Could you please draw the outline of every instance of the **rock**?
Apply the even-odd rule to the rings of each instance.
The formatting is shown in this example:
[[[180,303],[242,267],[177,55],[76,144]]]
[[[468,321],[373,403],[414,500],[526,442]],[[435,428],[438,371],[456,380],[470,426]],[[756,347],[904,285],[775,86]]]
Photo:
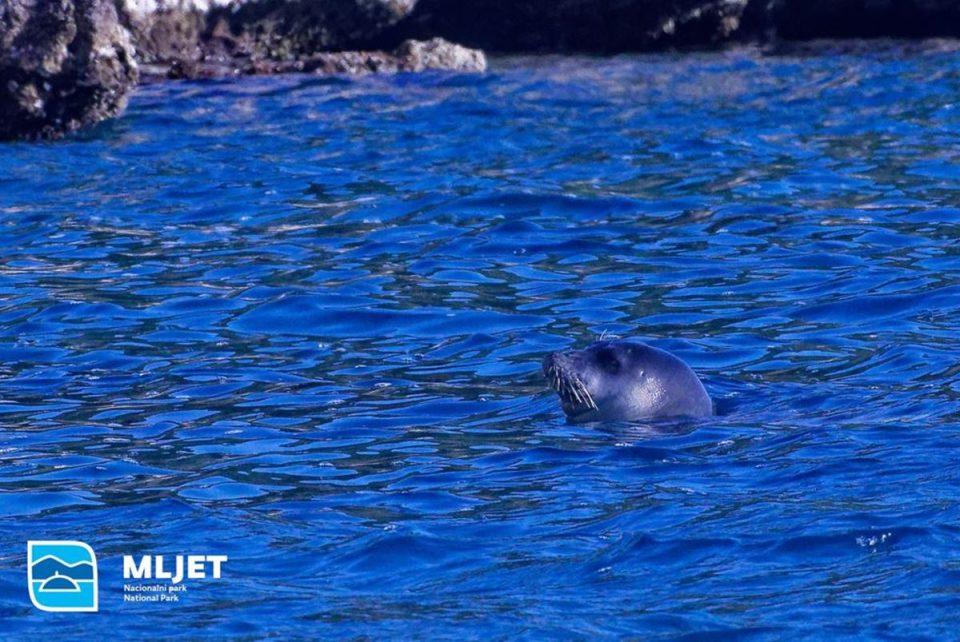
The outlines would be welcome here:
[[[459,2],[448,0],[420,0],[409,16],[386,35],[398,38],[424,38],[439,36],[473,47],[503,52],[558,52],[585,51],[603,53],[652,50],[688,45],[704,46],[722,44],[740,36],[741,26],[752,0],[467,0]]]
[[[189,68],[182,66],[171,67],[167,77],[218,77],[226,75],[247,74],[306,73],[327,74],[349,74],[354,75],[374,73],[417,72],[428,70],[443,70],[463,72],[483,72],[486,68],[486,58],[482,51],[470,49],[437,38],[429,41],[406,41],[392,52],[374,51],[323,52],[289,60],[275,60],[253,59],[240,66],[225,65],[218,63],[201,63]]]
[[[211,24],[222,19],[228,27],[230,35],[240,42],[242,47],[254,57],[277,60],[290,59],[323,51],[352,49],[374,38],[387,27],[393,25],[407,14],[415,4],[415,0],[253,0],[211,15]]]
[[[769,7],[770,13],[769,20],[777,36],[790,40],[805,40],[818,38],[931,37],[943,36],[952,37],[960,36],[960,3],[955,0],[774,0]]]
[[[904,37],[960,37],[960,3],[956,0],[460,0],[420,0],[412,12],[394,28],[388,30],[379,44],[387,46],[404,38],[425,38],[439,36],[474,47],[501,52],[583,52],[609,53],[671,49],[681,47],[715,47],[734,42],[785,39]]]
[[[145,63],[165,63],[212,62],[243,56],[255,61],[291,61],[320,52],[355,49],[375,39],[385,30],[409,14],[417,0],[122,0],[124,20],[134,35],[140,58]]]
[[[402,61],[401,69],[405,71],[422,71],[428,69],[436,69],[466,72],[481,72],[486,70],[486,57],[481,50],[471,49],[445,40],[441,38],[433,38],[427,41],[408,40],[404,42],[395,50],[394,55]]]
[[[201,40],[207,24],[207,12],[227,4],[227,0],[121,0],[121,20],[132,34],[139,62],[147,64],[197,61],[201,56]]]
[[[53,138],[116,115],[125,107],[129,93],[137,82],[137,68],[129,34],[120,24],[112,0],[3,0],[0,4],[0,138]]]

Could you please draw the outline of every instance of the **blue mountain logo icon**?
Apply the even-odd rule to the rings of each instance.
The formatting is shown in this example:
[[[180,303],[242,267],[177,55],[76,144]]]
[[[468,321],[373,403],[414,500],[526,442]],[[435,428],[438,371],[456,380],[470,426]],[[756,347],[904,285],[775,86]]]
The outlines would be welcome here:
[[[29,541],[28,546],[28,588],[31,601],[38,609],[55,612],[94,612],[98,610],[98,577],[96,556],[91,547],[80,541]]]

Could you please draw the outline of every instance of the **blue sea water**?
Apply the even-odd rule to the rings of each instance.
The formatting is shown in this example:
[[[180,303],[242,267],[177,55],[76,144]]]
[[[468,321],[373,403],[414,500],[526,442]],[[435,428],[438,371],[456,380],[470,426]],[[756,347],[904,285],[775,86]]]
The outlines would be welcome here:
[[[300,76],[156,84],[140,88],[123,118],[62,143],[0,146],[0,637],[12,639],[276,638],[659,639],[948,639],[957,635],[960,593],[960,51],[942,44],[840,48],[771,57],[750,49],[711,54],[495,60],[487,75],[424,74],[336,78]],[[569,425],[540,375],[539,360],[549,351],[586,344],[602,334],[642,339],[680,355],[700,373],[720,412],[708,421],[638,425]],[[26,587],[26,541],[85,540],[99,560],[100,613],[51,615],[32,608]],[[176,604],[124,603],[121,555],[227,554],[222,579],[191,580]]]

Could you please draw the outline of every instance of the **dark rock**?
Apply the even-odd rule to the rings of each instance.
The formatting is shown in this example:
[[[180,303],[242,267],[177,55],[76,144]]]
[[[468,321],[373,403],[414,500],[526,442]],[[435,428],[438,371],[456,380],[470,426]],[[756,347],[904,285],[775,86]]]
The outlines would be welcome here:
[[[471,0],[456,2],[449,0],[420,0],[411,15],[383,37],[385,42],[392,38],[422,38],[439,36],[475,47],[502,52],[547,52],[584,51],[605,53],[652,50],[683,46],[706,46],[722,44],[740,36],[742,20],[751,0]]]
[[[770,22],[777,35],[782,38],[803,40],[821,38],[929,37],[945,36],[952,37],[960,36],[960,3],[956,0],[777,0],[769,3]]]
[[[244,3],[237,8],[226,8],[211,14],[211,24],[221,20],[228,26],[230,35],[241,43],[242,47],[254,57],[277,60],[287,60],[321,51],[350,49],[370,40],[405,16],[415,6],[415,0],[257,0]]]
[[[734,42],[785,39],[904,37],[960,37],[960,0],[461,0],[420,0],[409,16],[381,37],[380,46],[391,46],[401,39],[439,36],[479,48],[501,52],[586,52],[611,53],[691,47],[712,48]]]
[[[291,61],[320,52],[355,49],[379,37],[382,32],[409,14],[417,0],[239,0],[124,0],[124,21],[133,33],[140,60],[147,63],[166,63],[190,61],[212,62],[242,56],[258,61]]]
[[[121,3],[121,20],[131,32],[137,52],[138,61],[145,64],[196,61],[201,57],[201,40],[207,25],[207,12],[211,5],[204,0],[126,0]]]
[[[120,25],[112,0],[3,0],[0,4],[0,138],[53,138],[116,115],[125,107],[128,95],[137,81],[137,68],[128,32]]]

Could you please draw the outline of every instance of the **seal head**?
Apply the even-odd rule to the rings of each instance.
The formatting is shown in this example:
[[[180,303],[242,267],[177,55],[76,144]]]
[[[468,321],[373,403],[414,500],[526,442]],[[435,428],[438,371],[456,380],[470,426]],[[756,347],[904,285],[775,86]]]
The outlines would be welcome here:
[[[677,416],[700,417],[713,415],[713,407],[709,396],[695,373],[682,360],[667,352],[641,343],[626,341],[600,341],[582,350],[552,353],[543,360],[543,371],[551,387],[558,393],[564,413],[573,421],[626,421]]]

